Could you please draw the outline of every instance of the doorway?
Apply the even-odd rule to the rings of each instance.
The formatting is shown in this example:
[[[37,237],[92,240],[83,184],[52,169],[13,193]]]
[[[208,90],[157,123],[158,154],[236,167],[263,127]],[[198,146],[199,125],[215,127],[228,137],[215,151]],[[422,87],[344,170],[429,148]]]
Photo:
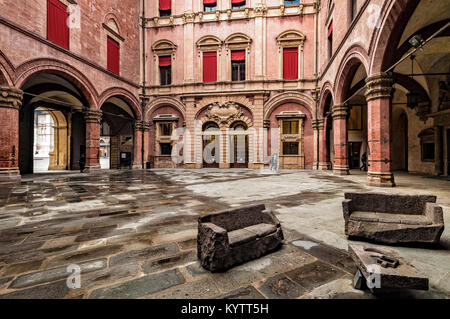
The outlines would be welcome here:
[[[219,126],[215,123],[206,123],[203,128],[203,151],[202,155],[203,161],[203,168],[219,168],[220,158],[220,131]]]
[[[348,143],[349,147],[349,168],[352,169],[360,169],[361,150],[362,142],[350,142]]]
[[[232,168],[248,168],[249,156],[249,136],[245,134],[247,127],[242,123],[238,123],[234,125],[233,124],[232,129],[235,132],[232,136],[232,158],[231,156],[232,161],[229,166]]]

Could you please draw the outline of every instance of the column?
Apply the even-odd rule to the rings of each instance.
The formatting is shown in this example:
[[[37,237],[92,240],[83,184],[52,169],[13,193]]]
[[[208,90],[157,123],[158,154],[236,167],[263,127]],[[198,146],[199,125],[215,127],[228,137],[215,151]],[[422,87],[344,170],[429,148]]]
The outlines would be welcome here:
[[[328,166],[326,162],[326,141],[324,128],[324,124],[325,120],[323,118],[319,119],[312,120],[312,124],[314,135],[314,160],[313,169],[315,170],[319,169],[320,170],[327,170]]]
[[[184,141],[185,145],[184,146],[183,154],[186,154],[185,159],[184,168],[188,168],[192,169],[197,168],[202,168],[202,159],[201,154],[199,156],[198,151],[202,152],[201,151],[202,145],[197,145],[199,143],[201,144],[201,136],[196,136],[195,123],[195,115],[198,110],[196,106],[195,99],[194,97],[187,97],[183,100],[186,106],[186,115],[185,119],[187,132],[185,132]]]
[[[267,8],[264,3],[266,1],[260,1],[256,5],[254,9],[255,13],[255,39],[254,37],[255,45],[255,55],[254,53],[255,61],[255,80],[265,80],[265,75],[266,43],[266,17]]]
[[[335,155],[334,160],[333,173],[337,175],[348,175],[349,173],[348,157],[347,134],[347,123],[348,109],[346,105],[334,105],[332,108],[332,112],[334,127],[334,145]]]
[[[184,68],[184,83],[192,83],[195,81],[194,76],[194,50],[195,46],[194,35],[194,24],[195,16],[192,9],[192,0],[188,0],[190,1],[185,1],[185,10],[183,18],[184,20],[184,62],[183,60]]]
[[[102,113],[100,110],[89,109],[85,111],[86,131],[86,162],[85,171],[90,172],[88,171],[100,169],[99,159],[100,139],[100,133]]]
[[[0,87],[0,117],[2,121],[0,128],[0,182],[15,182],[20,181],[19,160],[18,152],[19,148],[19,109],[22,104],[23,92],[18,89],[10,87]]]
[[[381,73],[370,76],[366,80],[366,98],[368,105],[368,143],[369,147],[368,158],[368,169],[367,182],[369,186],[386,187],[391,187],[395,186],[394,177],[391,170],[391,145],[392,141],[391,130],[391,114],[392,108],[393,82],[392,78],[385,73]]]
[[[253,153],[253,162],[250,161],[250,155],[249,158],[249,169],[264,169],[264,104],[267,97],[263,94],[259,95],[254,95],[254,104],[251,108],[253,115],[253,137],[249,137],[249,152]]]
[[[134,140],[133,159],[133,163],[132,168],[135,169],[142,169],[142,141],[144,125],[142,121],[136,121],[134,124]]]
[[[143,158],[144,164],[144,168],[146,168],[146,165],[149,160],[149,147],[150,147],[149,143],[149,139],[150,123],[146,122],[143,122],[143,126],[144,142],[144,160]]]
[[[443,126],[436,125],[434,128],[435,150],[435,175],[438,176],[443,174],[444,164],[443,159],[444,161],[443,150]]]
[[[328,119],[326,123],[326,119],[322,119],[319,123],[319,170],[330,170],[331,166],[331,164],[329,161],[329,153],[328,155],[329,150],[327,149],[327,145],[330,141],[327,141],[327,128],[329,124],[328,121],[331,121]]]

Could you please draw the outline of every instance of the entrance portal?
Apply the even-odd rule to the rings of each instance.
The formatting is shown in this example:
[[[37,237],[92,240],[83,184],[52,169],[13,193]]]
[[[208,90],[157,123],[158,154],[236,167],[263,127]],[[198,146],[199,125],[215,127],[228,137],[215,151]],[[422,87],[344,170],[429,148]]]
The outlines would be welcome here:
[[[215,123],[206,123],[203,128],[203,152],[202,156],[203,160],[203,167],[208,168],[219,168],[220,158],[220,131],[219,126]]]

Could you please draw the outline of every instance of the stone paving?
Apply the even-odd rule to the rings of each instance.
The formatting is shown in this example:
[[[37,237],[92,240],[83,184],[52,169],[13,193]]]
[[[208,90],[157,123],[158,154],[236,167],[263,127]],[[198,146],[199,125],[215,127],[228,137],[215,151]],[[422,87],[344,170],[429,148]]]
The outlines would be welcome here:
[[[302,171],[282,171],[276,174],[266,171],[205,169],[199,170],[103,171],[89,174],[74,173],[40,174],[25,176],[19,185],[0,185],[0,298],[374,298],[371,294],[353,289],[352,284],[355,266],[346,252],[348,241],[344,234],[344,223],[341,203],[344,191],[368,191],[407,194],[435,194],[443,207],[446,225],[450,224],[450,184],[448,180],[404,174],[396,174],[397,189],[381,189],[365,186],[365,175],[358,173],[344,177],[333,176],[330,172]],[[274,210],[282,224],[287,242],[281,250],[222,273],[211,274],[199,267],[196,253],[197,217],[222,209],[246,204],[262,202]],[[450,294],[450,232],[447,227],[437,247],[393,247],[430,278],[430,290],[426,292],[414,291],[387,294],[380,297],[407,298],[448,298]],[[69,275],[67,266],[77,264],[81,270],[81,288],[69,289],[66,282]]]

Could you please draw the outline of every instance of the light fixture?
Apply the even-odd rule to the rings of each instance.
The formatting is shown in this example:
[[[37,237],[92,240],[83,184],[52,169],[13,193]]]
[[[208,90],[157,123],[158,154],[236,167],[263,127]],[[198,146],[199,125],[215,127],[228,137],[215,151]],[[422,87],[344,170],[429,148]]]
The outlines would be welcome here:
[[[411,90],[407,95],[407,107],[413,109],[417,107],[419,103],[419,93],[416,92]],[[411,55],[410,57],[412,66],[411,77],[413,80],[414,78],[414,63],[415,55]]]
[[[425,41],[424,40],[419,34],[416,34],[410,38],[408,42],[412,45],[411,46],[417,49],[422,46]]]

